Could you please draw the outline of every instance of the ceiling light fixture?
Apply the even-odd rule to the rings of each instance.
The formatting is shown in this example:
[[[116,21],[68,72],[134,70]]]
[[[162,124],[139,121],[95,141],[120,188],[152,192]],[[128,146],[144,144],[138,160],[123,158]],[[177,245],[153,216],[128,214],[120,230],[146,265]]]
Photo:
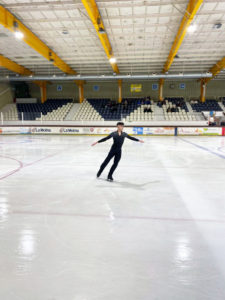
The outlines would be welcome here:
[[[105,31],[101,26],[98,31],[99,34],[105,34]]]
[[[195,32],[197,28],[198,27],[194,24],[193,24],[191,25],[187,28],[187,30],[190,34],[191,33]]]
[[[109,61],[111,64],[115,64],[116,62],[116,58],[112,57],[109,59]]]
[[[219,23],[215,23],[213,26],[213,29],[220,29],[222,27],[222,23],[218,22]]]
[[[67,29],[63,29],[62,34],[66,35],[69,34],[68,30]]]
[[[16,38],[21,40],[22,38],[23,40],[24,34],[23,33],[19,31],[15,31],[14,34]]]

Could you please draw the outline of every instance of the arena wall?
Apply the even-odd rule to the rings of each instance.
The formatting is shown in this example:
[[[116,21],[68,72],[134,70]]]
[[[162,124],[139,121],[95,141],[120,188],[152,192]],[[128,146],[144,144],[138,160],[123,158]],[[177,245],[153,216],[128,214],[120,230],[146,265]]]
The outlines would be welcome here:
[[[11,88],[9,84],[5,83],[0,83],[0,109],[4,107],[5,105],[13,102],[13,93]]]
[[[192,98],[198,99],[200,94],[200,83],[196,80],[188,80],[184,81],[180,80],[181,81],[165,81],[164,88],[164,97],[184,97],[188,100]],[[102,82],[87,82],[84,87],[84,98],[110,98],[114,100],[118,100],[118,86],[116,81],[111,82],[105,81],[106,82],[100,81]],[[123,97],[141,97],[149,95],[154,99],[158,99],[158,90],[153,90],[152,87],[153,84],[158,84],[158,80],[153,81],[135,82],[123,81],[123,91],[122,93]],[[71,82],[54,82],[47,86],[47,98],[72,98],[78,101],[78,88],[76,84]],[[213,80],[208,83],[207,87],[206,98],[211,99],[217,99],[220,97],[225,96],[225,88],[224,81],[220,80]],[[31,95],[32,97],[40,99],[40,90],[38,86],[32,83],[29,83]],[[130,89],[130,85],[133,83],[138,83],[142,84],[142,91],[137,93],[131,92]],[[180,83],[185,83],[185,89],[180,89]],[[62,90],[56,87],[60,85],[62,88]]]

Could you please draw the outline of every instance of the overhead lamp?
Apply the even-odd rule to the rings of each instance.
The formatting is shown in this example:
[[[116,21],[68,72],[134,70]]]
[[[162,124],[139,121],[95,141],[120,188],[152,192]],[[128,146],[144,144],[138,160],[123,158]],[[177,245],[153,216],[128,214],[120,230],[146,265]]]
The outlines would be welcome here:
[[[116,58],[112,57],[109,59],[110,64],[111,63],[112,64],[116,63]]]
[[[197,27],[195,24],[190,25],[187,29],[187,31],[190,33],[194,33],[192,32],[196,31]]]
[[[14,32],[14,34],[16,38],[21,40],[22,38],[23,40],[24,34],[23,33],[17,30]]]
[[[67,29],[63,29],[62,34],[66,35],[69,34],[68,30]]]
[[[215,23],[213,26],[213,29],[220,29],[222,27],[222,23],[218,22],[219,23]]]
[[[99,34],[105,34],[105,31],[101,26],[98,31]]]
[[[49,61],[54,62],[54,59],[52,57],[52,53],[53,52],[49,51]]]

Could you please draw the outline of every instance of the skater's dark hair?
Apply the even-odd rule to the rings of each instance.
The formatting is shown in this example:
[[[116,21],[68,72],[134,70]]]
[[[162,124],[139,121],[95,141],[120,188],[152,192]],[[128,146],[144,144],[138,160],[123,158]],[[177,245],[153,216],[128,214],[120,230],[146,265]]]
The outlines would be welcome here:
[[[124,123],[123,122],[119,122],[118,121],[117,126],[120,125],[124,126]]]

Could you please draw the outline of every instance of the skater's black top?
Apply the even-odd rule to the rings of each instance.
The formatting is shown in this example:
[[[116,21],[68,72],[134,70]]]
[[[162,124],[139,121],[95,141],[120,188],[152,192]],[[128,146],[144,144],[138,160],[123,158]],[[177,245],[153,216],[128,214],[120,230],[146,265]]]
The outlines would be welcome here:
[[[116,132],[113,132],[106,137],[98,141],[98,143],[102,143],[111,138],[113,138],[114,141],[112,147],[113,150],[121,150],[122,146],[124,142],[124,139],[127,138],[134,141],[138,141],[140,140],[136,138],[128,135],[127,133],[123,132],[119,135],[118,131],[114,131]]]

